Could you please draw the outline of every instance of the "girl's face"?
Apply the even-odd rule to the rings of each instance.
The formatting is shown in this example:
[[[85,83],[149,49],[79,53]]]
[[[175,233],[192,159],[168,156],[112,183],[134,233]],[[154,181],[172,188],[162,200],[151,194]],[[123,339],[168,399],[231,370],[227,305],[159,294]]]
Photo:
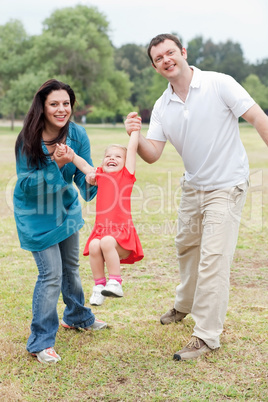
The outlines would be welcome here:
[[[69,94],[64,90],[54,90],[47,96],[44,107],[45,125],[46,130],[59,130],[66,125],[71,115],[72,111]]]
[[[125,150],[117,147],[110,147],[106,152],[103,160],[102,167],[102,168],[104,172],[116,172],[122,170],[125,165],[126,155],[126,154]]]

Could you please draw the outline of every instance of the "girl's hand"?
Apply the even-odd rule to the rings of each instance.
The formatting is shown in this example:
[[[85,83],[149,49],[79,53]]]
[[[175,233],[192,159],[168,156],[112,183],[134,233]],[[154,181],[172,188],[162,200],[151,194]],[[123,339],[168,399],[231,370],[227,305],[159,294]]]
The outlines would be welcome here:
[[[96,185],[96,168],[94,171],[87,174],[85,178],[86,182],[90,184],[91,185]]]
[[[64,165],[73,161],[74,155],[74,151],[69,146],[62,144],[58,144],[57,143],[56,148],[53,154],[53,157],[56,163],[58,164],[59,168],[63,167]]]
[[[142,126],[141,122],[141,118],[136,112],[133,112],[129,113],[125,121],[125,127],[128,134],[129,136],[134,131],[140,131]]]
[[[54,153],[56,152],[56,156],[60,157],[64,155],[67,151],[66,150],[66,146],[63,144],[56,144],[55,152]]]

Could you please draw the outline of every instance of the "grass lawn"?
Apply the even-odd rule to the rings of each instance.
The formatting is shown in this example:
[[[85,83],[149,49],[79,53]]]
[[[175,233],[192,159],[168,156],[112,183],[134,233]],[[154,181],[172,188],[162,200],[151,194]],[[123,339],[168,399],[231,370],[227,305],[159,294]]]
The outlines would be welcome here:
[[[267,380],[267,366],[268,350],[267,346],[268,266],[268,169],[267,148],[253,128],[244,123],[241,127],[241,136],[248,153],[251,171],[249,192],[243,214],[237,248],[232,269],[229,307],[221,340],[222,346],[219,350],[193,361],[176,362],[172,360],[173,354],[189,340],[194,323],[190,315],[182,322],[175,325],[163,326],[159,323],[159,317],[173,306],[175,288],[179,281],[178,267],[175,255],[174,238],[176,231],[177,210],[180,198],[179,178],[184,171],[181,160],[171,145],[167,144],[160,161],[150,166],[138,157],[136,181],[132,202],[133,219],[145,252],[145,258],[137,264],[122,266],[124,299],[107,299],[102,306],[92,308],[97,317],[107,321],[110,327],[106,330],[90,333],[80,330],[69,331],[59,327],[55,348],[62,358],[61,362],[55,365],[41,365],[25,349],[30,327],[32,294],[37,274],[37,269],[30,253],[21,249],[18,241],[12,209],[12,193],[16,179],[15,170],[14,144],[19,128],[14,133],[8,127],[0,127],[1,158],[0,163],[0,199],[1,203],[0,244],[1,271],[0,284],[0,313],[1,317],[0,338],[0,401],[225,401],[229,400],[248,401],[268,401]],[[91,142],[94,165],[100,164],[105,146],[111,143],[127,143],[128,137],[120,127],[92,127],[87,129]],[[95,200],[88,204],[82,201],[85,226],[81,229],[80,246],[81,251],[80,272],[88,307],[93,282],[88,259],[82,256],[82,250],[94,222]],[[58,304],[58,311],[61,318],[64,306],[61,298]]]

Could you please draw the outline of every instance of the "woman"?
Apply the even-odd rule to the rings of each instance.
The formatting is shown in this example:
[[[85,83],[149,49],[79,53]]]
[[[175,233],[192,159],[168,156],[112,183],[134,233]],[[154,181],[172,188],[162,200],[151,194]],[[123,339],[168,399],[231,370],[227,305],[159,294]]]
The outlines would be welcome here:
[[[44,83],[37,92],[34,97],[32,105],[26,117],[23,128],[17,139],[15,148],[18,180],[14,192],[14,213],[21,247],[32,252],[39,272],[33,295],[32,309],[33,313],[30,336],[27,343],[27,350],[41,362],[47,363],[61,360],[60,356],[54,350],[55,339],[59,324],[57,312],[57,304],[61,290],[65,306],[62,324],[65,328],[102,329],[108,325],[104,322],[96,319],[90,308],[84,307],[84,295],[79,274],[79,230],[84,223],[77,191],[73,185],[74,181],[84,199],[88,201],[95,197],[97,190],[95,186],[88,185],[85,180],[85,175],[71,163],[74,152],[85,159],[92,165],[90,154],[90,144],[85,129],[70,121],[75,99],[75,95],[70,86],[53,79]],[[57,143],[64,143],[70,147],[64,157],[57,158],[55,148]]]

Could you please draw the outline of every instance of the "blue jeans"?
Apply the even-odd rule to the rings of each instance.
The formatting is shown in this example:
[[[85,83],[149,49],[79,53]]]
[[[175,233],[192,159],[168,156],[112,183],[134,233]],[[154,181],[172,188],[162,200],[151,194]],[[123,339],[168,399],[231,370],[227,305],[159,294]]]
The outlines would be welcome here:
[[[77,232],[63,241],[40,252],[32,252],[38,268],[39,273],[33,294],[32,309],[33,316],[31,326],[31,334],[27,343],[27,350],[31,353],[38,352],[54,345],[59,323],[57,311],[57,303],[62,290],[63,300],[66,305],[63,316],[63,320],[69,325],[82,328],[88,327],[94,323],[95,317],[90,308],[84,307],[84,295],[79,274],[79,232]]]

